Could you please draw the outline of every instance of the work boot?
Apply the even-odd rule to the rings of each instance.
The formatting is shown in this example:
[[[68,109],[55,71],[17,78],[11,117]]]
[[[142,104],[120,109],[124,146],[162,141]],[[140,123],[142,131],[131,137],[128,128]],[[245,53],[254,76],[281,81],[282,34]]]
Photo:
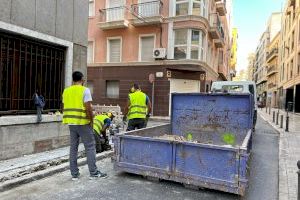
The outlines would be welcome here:
[[[107,151],[112,149],[111,144],[110,146],[108,142],[102,145],[102,147],[103,151]]]
[[[109,140],[107,136],[104,138],[105,140],[104,144],[102,144],[102,149],[103,151],[107,151],[112,149],[111,145],[109,145]]]

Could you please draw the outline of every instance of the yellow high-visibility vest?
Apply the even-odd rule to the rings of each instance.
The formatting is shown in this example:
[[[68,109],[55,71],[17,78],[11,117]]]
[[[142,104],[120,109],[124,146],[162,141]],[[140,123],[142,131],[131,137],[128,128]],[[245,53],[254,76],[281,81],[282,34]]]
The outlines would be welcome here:
[[[127,117],[128,119],[141,118],[143,119],[146,118],[147,111],[146,98],[146,94],[140,91],[136,91],[136,92],[129,94],[130,104],[129,111]]]
[[[96,133],[100,135],[101,133],[101,131],[104,125],[104,121],[109,118],[107,115],[101,114],[103,115],[98,115],[94,117],[93,124],[93,128]]]
[[[86,113],[86,109],[84,105],[83,98],[86,87],[79,85],[74,85],[65,89],[63,93],[63,101],[64,105],[63,116],[63,123],[66,124],[81,125],[85,125],[90,123],[90,121],[87,117]]]

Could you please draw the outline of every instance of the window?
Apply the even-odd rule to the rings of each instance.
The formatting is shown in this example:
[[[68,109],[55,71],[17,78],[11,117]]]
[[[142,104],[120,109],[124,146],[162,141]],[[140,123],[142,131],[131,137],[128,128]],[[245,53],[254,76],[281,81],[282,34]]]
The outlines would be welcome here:
[[[89,17],[96,15],[95,14],[95,4],[94,0],[89,0]]]
[[[175,30],[175,35],[174,52],[174,58],[177,59],[186,59],[187,57],[187,39],[188,29],[177,29],[179,30]]]
[[[111,80],[107,80],[106,83],[106,97],[109,98],[119,98],[119,81]]]
[[[45,110],[59,110],[61,107],[61,99],[65,81],[65,54],[66,50],[65,47],[55,45],[41,41],[37,42],[36,40],[0,31],[0,111],[0,115],[13,114],[35,113],[34,108],[32,105],[32,97],[36,90],[40,91],[46,100]]]
[[[176,0],[176,10],[175,14],[176,16],[187,15],[196,15],[204,17],[207,17],[207,7],[206,0]]]
[[[294,39],[295,35],[293,30],[292,34],[291,38],[292,36],[291,41],[291,48],[293,52],[294,46]]]
[[[188,29],[178,29],[174,31],[175,36],[174,47],[174,58],[177,59],[190,59],[203,60],[204,58],[204,44],[205,37],[204,33],[200,30]]]
[[[189,0],[176,0],[176,16],[184,15],[188,15],[189,11],[188,13],[189,9]]]
[[[109,8],[106,11],[106,21],[110,22],[111,21],[117,21],[124,20],[124,14],[125,10],[124,5],[125,7],[125,1],[123,0],[107,0],[106,8]],[[101,0],[103,1],[105,0]]]
[[[249,88],[248,88],[250,92],[250,93],[254,95],[254,86],[253,85],[249,85]]]
[[[293,64],[293,60],[291,60],[290,69],[290,80],[293,76],[293,69],[294,65]]]
[[[94,58],[94,43],[91,41],[88,42],[87,55],[87,63],[93,63],[94,61],[93,56]]]
[[[218,62],[219,60],[219,65],[224,63],[224,55],[222,54],[224,54],[222,50],[220,50],[219,53],[219,57]]]
[[[121,62],[121,40],[120,38],[117,38],[113,39],[108,39],[108,54],[107,58],[108,62]]]
[[[143,36],[141,37],[140,38],[140,53],[139,60],[142,61],[153,61],[154,59],[152,53],[153,55],[153,50],[154,46],[155,38],[154,36]]]
[[[228,92],[243,92],[243,86],[241,85],[223,85],[222,88],[222,90],[226,90]]]

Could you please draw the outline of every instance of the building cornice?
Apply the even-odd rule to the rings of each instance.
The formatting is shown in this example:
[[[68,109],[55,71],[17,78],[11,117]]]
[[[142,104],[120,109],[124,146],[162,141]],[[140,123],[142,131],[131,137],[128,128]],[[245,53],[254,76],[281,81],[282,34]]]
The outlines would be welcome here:
[[[201,70],[205,71],[211,75],[212,76],[217,78],[219,75],[216,71],[205,62],[196,60],[157,60],[159,61],[147,62],[130,62],[110,63],[98,63],[88,64],[88,67],[128,67],[133,66],[137,67],[150,66],[169,66],[173,68],[174,67],[180,65],[192,65],[201,67],[196,71],[201,71]]]

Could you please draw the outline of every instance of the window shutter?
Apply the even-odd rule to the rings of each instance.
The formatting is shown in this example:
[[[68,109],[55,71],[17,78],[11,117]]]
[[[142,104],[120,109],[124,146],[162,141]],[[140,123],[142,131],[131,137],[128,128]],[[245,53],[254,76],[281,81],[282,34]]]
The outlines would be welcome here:
[[[87,57],[87,63],[93,63],[93,52],[94,54],[93,49],[93,42],[88,42]]]
[[[120,58],[121,54],[120,50],[121,40],[119,39],[111,39],[113,40],[109,40],[110,47],[109,50],[110,48],[109,57],[109,62],[120,62],[121,60]]]
[[[148,36],[146,37],[141,37],[141,61],[153,61],[154,59],[152,53],[153,55],[154,41],[154,36]]]

